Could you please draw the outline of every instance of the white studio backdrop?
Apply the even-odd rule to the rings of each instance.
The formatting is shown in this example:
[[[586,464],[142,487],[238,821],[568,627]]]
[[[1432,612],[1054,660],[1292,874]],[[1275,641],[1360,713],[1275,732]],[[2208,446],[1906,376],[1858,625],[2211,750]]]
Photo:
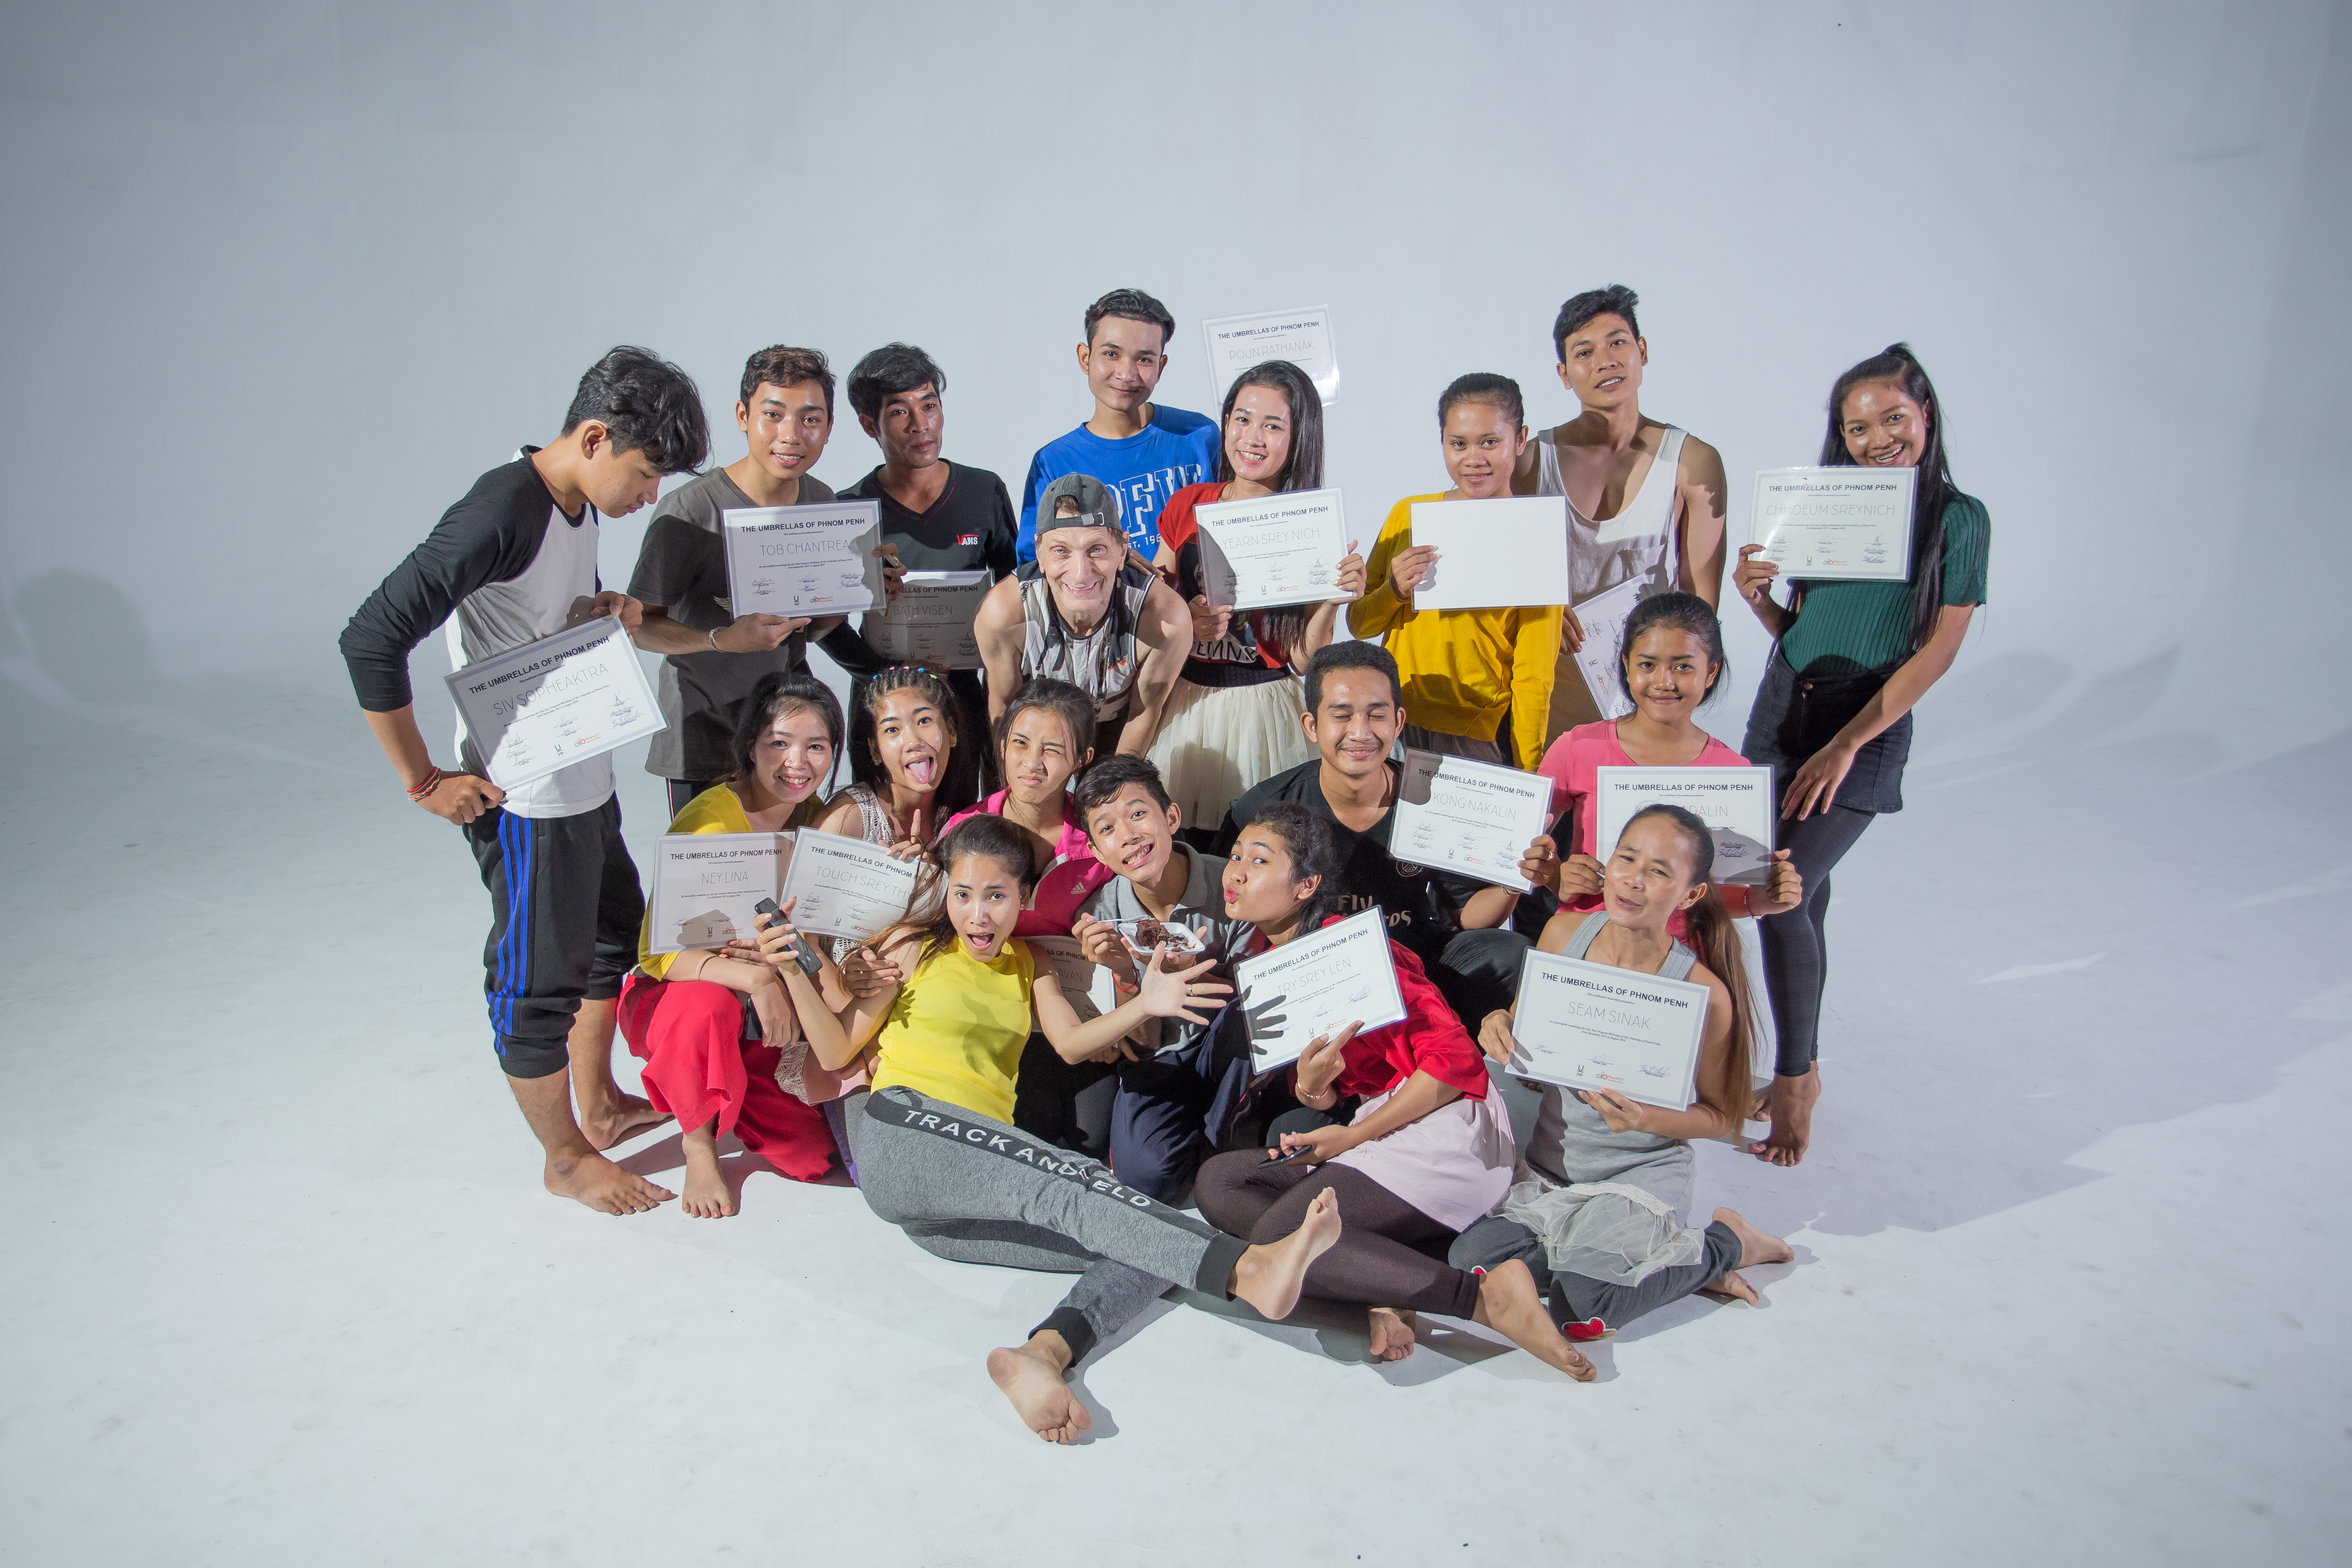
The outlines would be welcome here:
[[[0,17],[5,419],[16,457],[5,511],[0,665],[56,693],[126,702],[161,679],[345,691],[333,639],[352,608],[481,470],[553,432],[579,371],[613,342],[645,343],[696,374],[714,418],[714,462],[741,455],[729,410],[744,355],[776,341],[823,348],[839,370],[894,337],[925,345],[950,376],[948,455],[1020,480],[1031,450],[1087,412],[1072,353],[1085,303],[1115,285],[1153,291],[1181,320],[1161,401],[1206,409],[1202,317],[1329,302],[1345,368],[1328,462],[1367,546],[1394,499],[1443,485],[1433,405],[1446,380],[1472,369],[1516,375],[1540,426],[1574,412],[1552,374],[1548,324],[1568,293],[1613,280],[1636,287],[1653,356],[1643,405],[1723,449],[1736,546],[1756,468],[1812,460],[1836,371],[1898,337],[1916,346],[1943,392],[1957,477],[1993,514],[1991,605],[1967,658],[1993,704],[1971,745],[2071,714],[2105,733],[2197,731],[2224,758],[2281,751],[2345,728],[2346,441],[2351,13],[2341,4],[1529,5],[1382,4],[1162,8],[803,5],[16,5]],[[1765,647],[1748,616],[1728,612],[1738,684],[1714,723],[1734,739]],[[844,485],[877,460],[845,408],[819,476]],[[605,580],[625,584],[644,516],[607,529]]]

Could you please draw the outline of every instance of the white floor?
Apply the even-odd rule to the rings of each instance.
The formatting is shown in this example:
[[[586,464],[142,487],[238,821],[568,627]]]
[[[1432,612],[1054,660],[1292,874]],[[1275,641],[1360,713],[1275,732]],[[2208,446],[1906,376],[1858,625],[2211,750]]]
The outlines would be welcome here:
[[[1788,1173],[1706,1148],[1702,1194],[1796,1239],[1801,1263],[1761,1272],[1763,1311],[1684,1303],[1599,1349],[1602,1381],[1580,1387],[1462,1326],[1394,1368],[1373,1368],[1342,1317],[1280,1328],[1195,1300],[1169,1304],[1083,1369],[1097,1436],[1077,1450],[1049,1449],[1015,1426],[980,1367],[1049,1308],[1065,1280],[939,1263],[867,1215],[855,1192],[748,1173],[738,1219],[604,1218],[551,1198],[488,1051],[477,988],[485,900],[455,836],[403,805],[344,700],[170,680],[134,667],[49,673],[0,647],[8,1007],[0,1431],[0,1556],[37,1563],[2168,1563],[2343,1561],[2352,1426],[2340,1312],[2352,1071],[2352,970],[2334,935],[2352,871],[2339,827],[2352,743],[2342,737],[2252,770],[2217,771],[2200,741],[2103,742],[2142,696],[2131,678],[2021,738],[1986,726],[2048,684],[2030,659],[1963,669],[1930,706],[1906,812],[1877,826],[1837,879],[1826,1099],[1814,1157]],[[652,785],[631,762],[624,799],[639,842],[659,826]],[[635,1169],[676,1171],[675,1136],[632,1145]]]

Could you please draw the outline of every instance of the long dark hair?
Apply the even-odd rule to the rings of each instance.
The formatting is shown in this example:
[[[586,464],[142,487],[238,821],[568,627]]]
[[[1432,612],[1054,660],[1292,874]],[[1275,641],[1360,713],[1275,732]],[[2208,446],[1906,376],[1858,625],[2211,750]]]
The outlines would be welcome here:
[[[957,766],[971,746],[962,731],[961,706],[944,679],[916,666],[895,666],[885,669],[865,683],[850,717],[849,752],[852,782],[865,785],[887,805],[890,786],[887,773],[878,755],[878,719],[890,692],[911,688],[919,690],[939,711],[951,747],[949,755],[942,759],[940,782],[932,798],[935,821],[971,804],[969,771]]]
[[[1223,436],[1238,397],[1244,388],[1254,386],[1277,391],[1287,399],[1290,428],[1290,453],[1274,488],[1279,492],[1308,490],[1322,487],[1324,456],[1323,413],[1319,395],[1311,379],[1294,362],[1270,359],[1246,370],[1229,386],[1221,409],[1215,482],[1223,487],[1236,477],[1225,450]],[[1303,635],[1313,605],[1288,605],[1251,613],[1266,636],[1289,651]]]
[[[957,939],[945,895],[945,880],[958,859],[973,855],[994,859],[1014,870],[1025,903],[1035,881],[1027,834],[1001,816],[982,813],[965,817],[948,832],[923,858],[905,916],[867,945],[877,951],[902,934],[912,932],[921,938],[915,966]],[[914,965],[909,965],[906,976],[911,981]]]
[[[1717,669],[1699,706],[1709,704],[1723,688],[1729,670],[1718,616],[1704,598],[1690,593],[1676,591],[1653,595],[1640,601],[1625,623],[1618,653],[1617,674],[1622,691],[1632,700],[1627,661],[1639,636],[1657,626],[1683,631],[1699,639]]]
[[[1294,884],[1314,877],[1319,879],[1316,892],[1302,909],[1302,931],[1313,931],[1341,907],[1342,897],[1339,882],[1340,865],[1334,837],[1327,820],[1295,802],[1275,801],[1261,807],[1242,828],[1244,832],[1261,825],[1272,830],[1286,846],[1293,860],[1292,878]]]
[[[1952,479],[1944,440],[1945,416],[1928,375],[1906,343],[1897,342],[1849,368],[1837,378],[1829,398],[1826,432],[1819,463],[1823,467],[1857,466],[1847,447],[1842,426],[1843,399],[1855,385],[1868,381],[1893,380],[1927,413],[1928,431],[1916,479],[1911,566],[1910,651],[1916,654],[1930,641],[1942,607],[1944,511],[1958,489]]]
[[[843,747],[845,716],[834,693],[803,666],[788,672],[772,671],[760,679],[743,704],[730,741],[730,768],[725,782],[737,783],[751,778],[756,770],[753,752],[778,716],[798,709],[814,712],[824,725],[834,753],[834,768],[837,769]],[[834,769],[830,770],[815,798],[821,800],[832,780]]]
[[[1686,939],[1701,963],[1727,988],[1732,1003],[1727,1110],[1733,1114],[1735,1128],[1753,1110],[1752,1061],[1754,1042],[1760,1030],[1755,1026],[1755,1000],[1748,992],[1739,940],[1727,910],[1711,877],[1715,851],[1712,834],[1704,821],[1686,808],[1658,802],[1638,810],[1626,823],[1626,830],[1644,819],[1662,816],[1674,823],[1689,844],[1693,861],[1692,884],[1706,884],[1703,897],[1685,912]]]

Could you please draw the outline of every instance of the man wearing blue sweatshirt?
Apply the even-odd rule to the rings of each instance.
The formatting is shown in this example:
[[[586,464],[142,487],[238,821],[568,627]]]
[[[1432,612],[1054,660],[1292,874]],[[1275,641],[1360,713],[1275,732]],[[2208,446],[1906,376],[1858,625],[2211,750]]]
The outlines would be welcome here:
[[[1120,289],[1102,296],[1085,313],[1086,341],[1076,348],[1077,363],[1088,379],[1096,407],[1089,421],[1040,448],[1032,459],[1024,485],[1016,551],[1024,563],[1035,557],[1035,508],[1038,495],[1053,479],[1070,473],[1088,474],[1118,494],[1130,544],[1147,563],[1157,553],[1159,510],[1178,489],[1213,478],[1218,461],[1219,431],[1215,421],[1195,413],[1154,405],[1150,398],[1165,367],[1175,321],[1160,301],[1139,290]]]

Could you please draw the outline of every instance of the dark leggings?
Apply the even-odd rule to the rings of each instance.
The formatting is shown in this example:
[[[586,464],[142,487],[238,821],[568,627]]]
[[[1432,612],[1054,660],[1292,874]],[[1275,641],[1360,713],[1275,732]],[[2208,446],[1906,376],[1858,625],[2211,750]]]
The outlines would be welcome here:
[[[1759,921],[1765,968],[1778,1043],[1778,1074],[1802,1077],[1818,1058],[1818,1026],[1826,977],[1825,919],[1831,896],[1831,872],[1874,819],[1877,813],[1833,805],[1801,820],[1780,820],[1776,847],[1791,850],[1791,862],[1803,884],[1803,900],[1796,909]]]
[[[1328,1189],[1337,1195],[1343,1226],[1339,1238],[1309,1266],[1305,1278],[1305,1293],[1325,1300],[1470,1317],[1479,1298],[1477,1278],[1444,1261],[1441,1254],[1458,1235],[1360,1172],[1342,1164],[1274,1163],[1262,1148],[1236,1150],[1210,1159],[1199,1169],[1194,1197],[1202,1214],[1226,1233],[1258,1244],[1279,1240],[1298,1229],[1315,1195]]]

